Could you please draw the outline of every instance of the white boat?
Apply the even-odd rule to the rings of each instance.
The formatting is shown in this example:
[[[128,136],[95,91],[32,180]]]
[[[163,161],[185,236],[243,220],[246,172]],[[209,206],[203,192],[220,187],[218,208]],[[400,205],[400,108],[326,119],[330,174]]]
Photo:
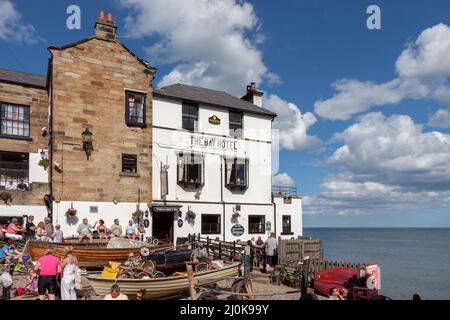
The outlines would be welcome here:
[[[130,297],[134,297],[137,292],[141,289],[147,290],[146,299],[157,299],[176,295],[184,291],[189,291],[189,285],[188,276],[168,277],[164,278],[146,279],[120,279],[105,278],[98,275],[92,275],[87,277],[95,292],[99,295],[103,296],[109,294],[112,284],[118,284],[122,293]],[[241,264],[240,262],[236,262],[229,265],[225,265],[224,268],[201,272],[195,273],[194,276],[196,286],[204,286],[213,284],[230,277],[235,277],[239,275],[239,271]]]

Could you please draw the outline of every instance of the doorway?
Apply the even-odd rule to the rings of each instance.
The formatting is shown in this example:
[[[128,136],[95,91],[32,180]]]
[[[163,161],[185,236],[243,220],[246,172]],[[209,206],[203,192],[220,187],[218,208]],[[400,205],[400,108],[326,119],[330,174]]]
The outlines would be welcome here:
[[[153,212],[152,215],[153,220],[152,225],[152,233],[153,237],[161,241],[166,242],[173,243],[173,232],[174,218],[173,214],[169,213],[161,213]]]

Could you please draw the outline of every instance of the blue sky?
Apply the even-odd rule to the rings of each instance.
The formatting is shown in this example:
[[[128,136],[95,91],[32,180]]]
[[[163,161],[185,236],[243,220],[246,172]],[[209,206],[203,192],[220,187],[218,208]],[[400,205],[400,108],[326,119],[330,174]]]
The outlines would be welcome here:
[[[278,182],[297,185],[304,200],[304,223],[306,227],[361,226],[450,227],[450,172],[446,165],[450,159],[450,94],[446,83],[450,74],[450,62],[444,53],[450,49],[450,2],[442,0],[426,1],[287,1],[182,0],[40,1],[22,1],[0,0],[0,5],[11,4],[15,15],[8,14],[8,21],[0,24],[0,67],[36,73],[45,74],[49,55],[46,49],[49,45],[63,45],[92,35],[94,22],[100,10],[112,11],[119,26],[120,39],[136,53],[158,67],[156,83],[161,85],[179,81],[226,90],[237,95],[247,82],[255,79],[266,94],[265,106],[280,114],[278,125],[286,135],[282,140],[281,163]],[[75,3],[81,8],[81,30],[67,30],[66,25],[66,8]],[[366,27],[367,7],[376,3],[381,9],[381,30],[370,30]],[[208,14],[217,14],[216,18],[208,20]],[[341,88],[332,87],[339,79]]]

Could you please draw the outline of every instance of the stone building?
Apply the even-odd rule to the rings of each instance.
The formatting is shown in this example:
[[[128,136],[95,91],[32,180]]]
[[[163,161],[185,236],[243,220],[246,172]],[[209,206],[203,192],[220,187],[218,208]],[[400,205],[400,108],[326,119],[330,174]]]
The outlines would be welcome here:
[[[119,218],[123,224],[127,223],[137,206],[144,204],[140,209],[144,211],[151,200],[152,128],[152,81],[156,70],[140,59],[117,40],[116,33],[117,27],[114,21],[100,18],[95,22],[95,36],[61,47],[50,47],[49,93],[52,101],[52,107],[50,128],[52,162],[61,168],[59,173],[53,165],[51,172],[51,185],[53,197],[57,200],[53,206],[53,218],[58,221],[63,218],[68,208],[74,207],[79,213],[78,218],[86,217],[93,222],[102,217],[108,225],[112,224],[114,218]],[[91,136],[91,143],[82,140],[86,133]]]
[[[13,196],[12,206],[2,206],[0,215],[8,216],[35,215],[39,221],[48,213],[56,224],[61,224],[66,235],[75,234],[77,222],[86,217],[92,222],[103,218],[108,226],[117,218],[125,225],[137,209],[144,211],[152,200],[151,184],[152,146],[152,82],[156,70],[145,61],[140,59],[116,38],[117,26],[110,15],[105,19],[103,12],[95,24],[95,34],[89,38],[61,47],[48,47],[51,54],[47,77],[31,75],[4,70],[0,71],[0,100],[2,104],[2,132],[0,139],[1,182],[4,189],[9,181],[17,185],[21,176],[30,187],[30,192],[8,190]],[[50,165],[46,170],[37,164],[44,157],[48,158]],[[77,215],[66,218],[66,213],[69,208],[77,209]],[[46,193],[52,200],[47,211],[44,200]]]
[[[252,83],[242,99],[223,92],[178,84],[153,91],[153,81],[156,69],[134,54],[117,39],[117,24],[102,12],[95,24],[94,36],[60,47],[51,46],[47,76],[39,76],[0,69],[0,188],[12,194],[13,202],[8,206],[0,204],[0,222],[13,216],[35,215],[37,223],[48,215],[55,224],[60,224],[66,236],[75,235],[77,226],[84,217],[92,224],[102,218],[109,227],[117,217],[124,226],[132,217],[132,212],[141,211],[148,235],[176,242],[190,233],[198,233],[227,240],[246,239],[259,236],[266,238],[269,232],[276,232],[278,236],[289,237],[302,235],[301,199],[293,189],[272,191],[272,121],[277,115],[262,107],[262,92],[258,92]],[[21,178],[28,187],[27,191],[13,190]],[[189,211],[197,214],[196,222],[186,216]],[[70,209],[76,209],[76,216],[67,215]]]
[[[48,147],[48,139],[41,136],[41,128],[47,126],[48,118],[48,101],[46,77],[0,69],[0,192],[6,191],[12,195],[13,205],[7,206],[0,202],[0,221],[3,217],[27,215],[31,214],[41,218],[45,217],[48,213],[44,201],[44,196],[50,193],[48,172],[39,164],[42,154],[45,158]],[[24,192],[16,190],[21,178],[27,186],[28,191]]]

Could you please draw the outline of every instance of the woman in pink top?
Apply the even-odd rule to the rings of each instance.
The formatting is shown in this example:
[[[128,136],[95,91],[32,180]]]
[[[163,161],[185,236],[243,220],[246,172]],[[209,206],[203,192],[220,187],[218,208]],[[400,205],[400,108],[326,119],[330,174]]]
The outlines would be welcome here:
[[[7,238],[15,240],[15,241],[22,240],[23,238],[19,233],[19,232],[23,232],[25,230],[21,227],[17,218],[13,218],[11,222],[8,226],[7,228],[6,235]]]
[[[57,274],[61,272],[60,261],[58,258],[53,255],[53,250],[48,249],[43,257],[40,258],[36,264],[35,271],[40,271],[39,275],[38,286],[39,296],[40,300],[45,300],[46,291],[48,290],[48,300],[55,300],[55,294],[57,287]]]

